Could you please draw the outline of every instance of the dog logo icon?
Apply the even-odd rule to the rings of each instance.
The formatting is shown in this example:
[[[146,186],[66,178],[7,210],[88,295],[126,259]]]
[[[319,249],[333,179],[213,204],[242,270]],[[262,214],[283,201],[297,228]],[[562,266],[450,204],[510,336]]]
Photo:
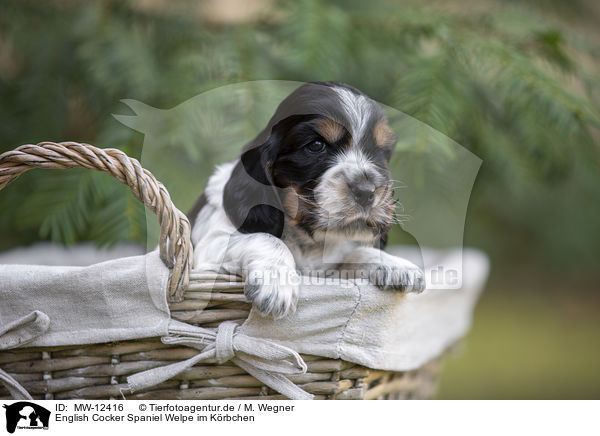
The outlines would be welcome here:
[[[30,402],[23,401],[8,405],[4,405],[6,417],[6,428],[9,433],[14,433],[17,428],[22,429],[48,429],[50,416],[51,412],[43,407]]]

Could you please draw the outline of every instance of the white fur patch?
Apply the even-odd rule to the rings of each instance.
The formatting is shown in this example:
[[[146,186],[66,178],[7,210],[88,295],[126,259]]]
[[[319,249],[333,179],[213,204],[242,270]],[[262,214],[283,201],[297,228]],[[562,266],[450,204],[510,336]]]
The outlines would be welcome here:
[[[364,155],[361,150],[356,147],[352,147],[352,148],[339,154],[336,158],[336,163],[333,168],[338,168],[338,171],[342,171],[349,180],[358,175],[366,174],[370,175],[377,170],[376,168],[369,158]]]
[[[368,122],[373,112],[372,104],[366,96],[362,95],[357,95],[345,88],[337,87],[332,88],[338,95],[340,99],[340,102],[349,120],[351,125],[346,127],[350,130],[354,143],[358,143],[363,137],[367,128]]]
[[[232,171],[239,160],[234,160],[236,161],[226,163],[217,166],[214,172],[209,179],[205,191],[208,203],[218,208],[223,208],[223,194],[224,188],[231,175]]]

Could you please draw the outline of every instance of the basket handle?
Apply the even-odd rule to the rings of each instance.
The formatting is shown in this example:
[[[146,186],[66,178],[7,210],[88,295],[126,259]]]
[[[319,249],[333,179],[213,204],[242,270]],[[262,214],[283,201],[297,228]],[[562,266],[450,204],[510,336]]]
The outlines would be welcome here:
[[[29,144],[20,146],[14,150],[0,154],[0,191],[25,172],[34,168],[53,169],[86,168],[106,172],[128,186],[136,197],[157,216],[160,227],[159,248],[161,258],[167,267],[171,269],[168,285],[169,300],[175,303],[182,300],[184,291],[188,286],[193,254],[193,249],[190,237],[190,224],[188,218],[175,207],[166,188],[147,170],[141,167],[139,161],[116,149],[101,149],[91,145],[73,142],[43,142],[36,145]]]

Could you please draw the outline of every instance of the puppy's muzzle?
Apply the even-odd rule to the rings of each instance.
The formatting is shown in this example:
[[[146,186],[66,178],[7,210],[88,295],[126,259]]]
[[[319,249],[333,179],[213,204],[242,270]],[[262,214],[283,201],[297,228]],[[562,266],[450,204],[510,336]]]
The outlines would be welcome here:
[[[360,181],[357,183],[353,183],[349,184],[350,190],[357,204],[358,204],[364,208],[367,208],[372,205],[375,199],[375,192],[376,186],[372,182],[366,181]]]

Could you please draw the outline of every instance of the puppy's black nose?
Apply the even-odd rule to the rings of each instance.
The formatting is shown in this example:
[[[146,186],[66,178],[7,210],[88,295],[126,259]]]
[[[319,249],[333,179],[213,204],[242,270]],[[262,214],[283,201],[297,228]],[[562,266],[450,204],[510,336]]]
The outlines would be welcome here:
[[[354,197],[357,203],[363,207],[367,207],[373,203],[375,196],[375,184],[368,182],[360,182],[351,186],[351,190]]]

